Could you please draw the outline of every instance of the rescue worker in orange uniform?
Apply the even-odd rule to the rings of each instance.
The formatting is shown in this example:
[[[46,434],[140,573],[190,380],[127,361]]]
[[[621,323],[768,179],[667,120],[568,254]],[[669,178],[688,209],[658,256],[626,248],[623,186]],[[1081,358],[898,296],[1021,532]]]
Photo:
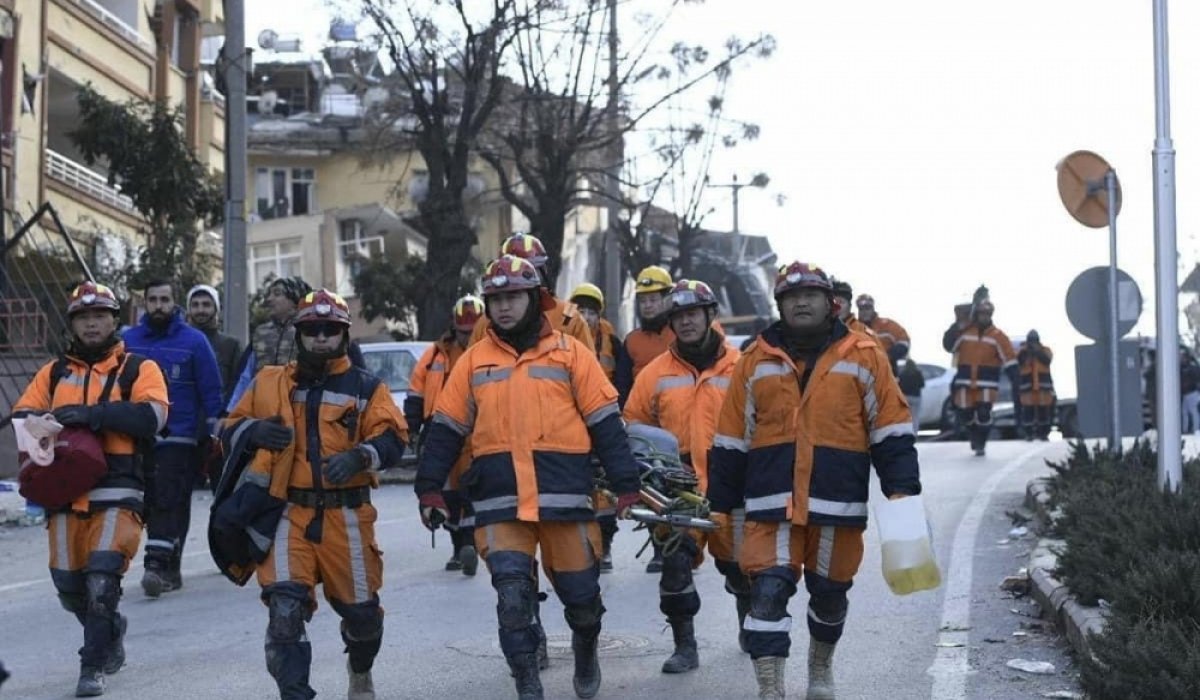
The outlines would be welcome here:
[[[975,302],[968,321],[957,321],[943,335],[943,347],[954,355],[954,363],[957,369],[952,385],[952,396],[959,413],[959,424],[967,429],[971,448],[976,456],[985,456],[986,444],[992,423],[992,406],[998,394],[1001,373],[1007,373],[1012,386],[1018,386],[1016,354],[1007,335],[993,324],[994,305],[988,298]]]
[[[1018,353],[1020,407],[1024,415],[1022,421],[1026,440],[1047,440],[1053,420],[1052,414],[1056,398],[1050,371],[1053,354],[1050,348],[1041,343],[1040,336],[1036,330],[1030,330],[1021,349]]]
[[[852,286],[847,282],[831,277],[836,315],[849,329],[869,335],[874,335],[874,332],[855,316],[854,311]]]
[[[458,299],[453,308],[452,328],[426,350],[413,371],[404,405],[409,434],[418,440],[433,413],[440,392],[455,364],[468,346],[472,330],[484,314],[484,302],[473,294]],[[442,491],[450,514],[443,526],[450,532],[453,552],[444,567],[448,571],[462,571],[465,576],[475,576],[479,557],[474,546],[474,515],[467,500],[460,495],[459,482],[470,461],[469,444],[456,462]]]
[[[83,627],[84,644],[79,651],[81,667],[76,690],[76,697],[102,696],[105,688],[104,676],[116,673],[125,663],[124,639],[128,619],[118,612],[122,577],[138,550],[142,533],[145,479],[143,458],[152,453],[155,436],[166,424],[168,409],[167,385],[157,364],[127,352],[117,333],[120,304],[109,287],[86,281],[70,292],[67,309],[71,340],[65,355],[42,366],[13,407],[13,418],[51,413],[59,425],[87,428],[100,438],[108,473],[68,506],[47,512],[50,574],[62,607],[75,615]]]
[[[604,296],[599,287],[590,283],[582,283],[572,291],[570,299],[587,322],[595,343],[595,352],[606,377],[612,382],[617,359],[624,352],[624,348],[613,327],[603,316],[605,308]],[[601,531],[603,550],[600,561],[600,572],[605,573],[612,570],[611,546],[616,533],[619,529],[616,516],[616,503],[604,490],[598,489],[593,494],[596,515]]]
[[[627,334],[624,343],[625,357],[619,359],[615,370],[614,383],[619,393],[622,406],[628,396],[637,375],[652,360],[667,350],[675,338],[668,322],[669,298],[674,282],[669,272],[661,266],[652,265],[639,272],[635,282],[635,300],[639,327]]]
[[[712,327],[718,312],[718,299],[707,283],[681,279],[672,290],[669,323],[676,338],[669,350],[650,362],[637,377],[623,413],[628,424],[644,424],[666,429],[678,439],[682,460],[693,468],[699,481],[699,493],[706,493],[708,485],[708,452],[716,432],[717,418],[740,352],[726,343],[723,335]],[[660,587],[660,609],[672,627],[675,649],[662,666],[663,673],[679,673],[698,668],[699,662],[693,620],[701,605],[691,571],[702,563],[705,533],[689,530],[672,553],[664,554]],[[715,518],[726,532],[707,540],[719,571],[726,577],[726,589],[735,595],[740,618],[749,611],[749,581],[738,568],[729,513]]]
[[[553,303],[553,308],[547,310],[545,314],[553,329],[561,331],[578,339],[591,349],[594,343],[593,336],[586,321],[574,305],[563,300],[555,298],[549,286],[547,271],[548,256],[542,242],[536,237],[522,232],[511,236],[504,241],[501,248],[501,255],[511,255],[530,261],[538,272],[542,287]],[[483,339],[491,322],[486,317],[475,326],[469,343],[473,344]]]
[[[307,700],[317,695],[308,682],[313,652],[304,627],[317,607],[315,586],[321,584],[327,601],[341,618],[341,635],[346,647],[350,700],[374,700],[371,668],[381,645],[384,613],[377,593],[382,585],[382,558],[375,539],[376,510],[371,504],[370,491],[378,485],[377,470],[398,465],[409,433],[385,383],[366,371],[352,366],[347,354],[351,319],[345,300],[324,288],[303,296],[295,316],[297,358],[286,365],[262,368],[223,425],[222,438],[228,457],[210,523],[210,543],[250,529],[255,533],[248,544],[257,553],[252,562],[218,563],[229,577],[242,584],[255,571],[269,615],[265,648],[267,668],[276,681],[282,700]]]
[[[893,374],[897,374],[899,363],[907,358],[910,348],[910,338],[904,327],[892,319],[879,316],[875,308],[875,301],[870,294],[861,294],[856,301],[860,319],[866,326],[872,330],[880,342],[891,363]]]
[[[870,465],[874,464],[884,494],[893,500],[922,491],[911,416],[878,340],[848,329],[832,311],[832,285],[822,269],[797,261],[780,269],[773,289],[782,320],[764,330],[744,353],[735,368],[720,415],[709,463],[709,496],[713,511],[727,513],[744,506],[746,523],[738,564],[751,579],[751,611],[743,622],[761,698],[785,697],[784,669],[790,650],[791,619],[786,608],[802,575],[810,597],[806,617],[810,636],[807,698],[820,700],[834,698],[833,655],[842,633],[848,607],[847,594],[863,557]]]
[[[489,570],[498,599],[499,640],[522,700],[543,697],[537,654],[539,636],[535,627],[537,596],[535,557],[539,548],[543,569],[565,607],[565,618],[572,631],[575,694],[583,699],[597,695],[601,679],[597,650],[602,613],[598,565],[601,543],[590,497],[593,486],[592,451],[602,460],[622,513],[637,502],[640,483],[612,386],[606,379],[591,347],[553,328],[544,313],[554,306],[531,262],[508,254],[488,265],[481,284],[490,324],[485,340],[471,346],[460,359],[443,389],[426,433],[415,484],[423,522],[430,528],[447,515],[440,489],[470,434],[473,462],[461,481],[477,514],[475,542]]]

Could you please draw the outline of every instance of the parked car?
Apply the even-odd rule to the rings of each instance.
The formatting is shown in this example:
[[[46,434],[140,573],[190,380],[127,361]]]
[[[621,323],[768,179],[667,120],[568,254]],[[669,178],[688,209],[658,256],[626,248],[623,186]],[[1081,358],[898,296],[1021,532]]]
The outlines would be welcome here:
[[[360,345],[367,370],[384,381],[387,385],[397,407],[402,411],[412,374],[418,362],[431,343],[426,341],[400,341],[398,342],[376,342],[364,343]],[[402,463],[407,464],[415,462],[416,456],[411,447],[406,449]]]

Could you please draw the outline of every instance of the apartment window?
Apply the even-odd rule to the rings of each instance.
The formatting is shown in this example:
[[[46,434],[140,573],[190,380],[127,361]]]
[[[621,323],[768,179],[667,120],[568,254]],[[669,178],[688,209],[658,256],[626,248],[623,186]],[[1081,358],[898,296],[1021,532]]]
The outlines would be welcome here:
[[[255,181],[256,210],[263,219],[281,218],[289,216],[310,214],[317,211],[315,193],[316,185],[314,168],[256,168]]]
[[[290,240],[251,245],[249,252],[249,272],[256,290],[261,288],[265,280],[272,275],[276,278],[282,277],[301,276],[302,265],[301,242],[298,238]]]
[[[338,292],[344,296],[354,294],[353,280],[361,271],[364,261],[384,254],[385,247],[383,235],[367,235],[360,219],[346,219],[339,223],[338,258]]]

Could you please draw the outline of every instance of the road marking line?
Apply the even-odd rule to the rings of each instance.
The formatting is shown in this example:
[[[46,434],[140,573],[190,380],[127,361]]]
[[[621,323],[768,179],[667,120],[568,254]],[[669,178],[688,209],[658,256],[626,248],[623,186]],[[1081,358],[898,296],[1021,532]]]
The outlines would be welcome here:
[[[4,585],[0,585],[0,593],[29,587],[39,585],[51,584],[51,579],[48,577],[38,579],[23,581]],[[410,519],[405,518],[403,519],[388,519],[375,522],[377,526],[384,525],[389,525],[407,521]],[[189,552],[183,555],[184,559],[197,556],[208,555],[210,550],[204,549],[202,550]],[[142,568],[143,564],[136,562],[132,562],[129,569],[125,575],[127,577],[137,570]]]
[[[947,570],[942,616],[935,659],[926,672],[933,677],[931,700],[961,700],[966,698],[966,680],[971,671],[968,662],[971,593],[975,544],[982,517],[999,483],[1035,455],[1044,450],[1045,446],[1040,445],[1022,453],[990,476],[975,494],[956,529]]]

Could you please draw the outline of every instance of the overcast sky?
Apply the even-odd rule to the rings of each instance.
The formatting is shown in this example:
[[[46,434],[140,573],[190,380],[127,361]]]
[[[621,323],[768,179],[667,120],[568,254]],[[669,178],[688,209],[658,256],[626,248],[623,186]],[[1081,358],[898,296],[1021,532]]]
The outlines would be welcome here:
[[[965,301],[980,282],[991,288],[997,326],[1015,336],[1034,328],[1056,352],[1055,375],[1064,395],[1074,395],[1073,346],[1086,341],[1067,322],[1063,298],[1072,279],[1085,268],[1108,263],[1107,231],[1084,228],[1068,216],[1058,198],[1054,165],[1078,148],[1096,151],[1116,168],[1125,194],[1119,225],[1119,263],[1139,283],[1146,304],[1136,332],[1154,335],[1153,224],[1151,154],[1154,138],[1152,3],[1115,0],[1012,0],[1001,4],[958,0],[798,2],[771,0],[709,0],[681,15],[671,38],[771,32],[779,42],[775,57],[738,73],[729,95],[731,112],[761,125],[761,139],[723,155],[712,172],[715,180],[767,171],[772,180],[767,192],[742,190],[741,230],[769,236],[781,259],[809,259],[876,297],[878,311],[903,323],[913,337],[913,356],[921,361],[949,364],[939,342],[956,302]],[[1176,148],[1180,279],[1197,262],[1196,198],[1191,196],[1200,128],[1200,8],[1178,0],[1171,4],[1172,129]],[[254,0],[246,14],[250,43],[262,28],[299,33],[316,46],[330,13],[321,0]],[[726,191],[714,192],[715,214],[705,223],[716,229],[729,229],[732,216]],[[773,194],[787,195],[786,205],[777,207]]]

